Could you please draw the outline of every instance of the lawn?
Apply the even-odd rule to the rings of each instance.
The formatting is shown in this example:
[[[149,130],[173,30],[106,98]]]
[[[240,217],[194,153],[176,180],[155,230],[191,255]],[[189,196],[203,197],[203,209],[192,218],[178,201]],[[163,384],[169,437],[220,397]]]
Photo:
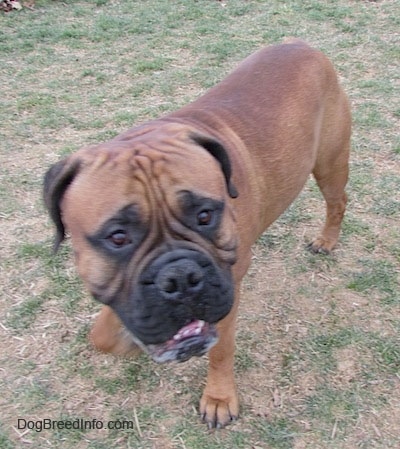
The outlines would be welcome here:
[[[396,0],[366,1],[262,0],[117,0],[77,1],[35,0],[20,10],[0,11],[0,376],[0,448],[114,448],[173,449],[396,449],[400,447],[400,112],[399,104],[400,2]],[[99,307],[84,290],[76,274],[68,241],[55,257],[52,253],[53,229],[43,207],[41,195],[43,174],[53,162],[85,145],[107,140],[129,127],[185,105],[220,80],[246,56],[265,44],[279,43],[285,36],[298,36],[326,53],[332,59],[353,107],[353,130],[349,202],[340,243],[331,256],[313,255],[304,250],[307,242],[316,234],[324,219],[323,201],[312,179],[290,209],[261,237],[254,249],[253,264],[244,282],[237,340],[236,370],[241,402],[241,420],[221,431],[209,432],[200,421],[197,408],[207,368],[205,357],[181,364],[157,365],[144,356],[128,361],[95,352],[86,337]],[[91,429],[76,425],[79,420],[101,423]],[[52,429],[42,428],[52,420]]]

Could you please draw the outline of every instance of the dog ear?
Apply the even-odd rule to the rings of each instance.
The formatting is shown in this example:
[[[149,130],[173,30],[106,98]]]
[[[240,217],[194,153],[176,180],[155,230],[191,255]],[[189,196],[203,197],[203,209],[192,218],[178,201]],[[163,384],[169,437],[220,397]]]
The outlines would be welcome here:
[[[66,158],[50,167],[50,168],[45,175],[43,189],[43,199],[50,216],[56,227],[56,233],[54,243],[54,252],[57,252],[58,249],[65,237],[65,228],[62,221],[60,204],[66,190],[73,180],[78,172],[79,168],[79,162],[77,161],[71,162],[69,158]]]
[[[231,198],[237,198],[238,194],[237,190],[233,184],[231,180],[232,171],[231,164],[229,157],[225,149],[220,142],[215,139],[211,137],[206,135],[192,133],[190,136],[192,140],[204,148],[220,163],[222,171],[224,175],[226,182],[228,192]]]

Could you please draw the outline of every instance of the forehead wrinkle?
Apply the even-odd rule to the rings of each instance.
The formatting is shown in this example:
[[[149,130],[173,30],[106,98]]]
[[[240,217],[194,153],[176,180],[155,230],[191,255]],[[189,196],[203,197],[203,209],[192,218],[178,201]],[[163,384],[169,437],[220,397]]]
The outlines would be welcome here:
[[[151,198],[151,211],[152,217],[151,222],[153,239],[156,240],[161,236],[165,241],[169,241],[173,239],[172,234],[176,234],[170,224],[179,220],[174,211],[174,205],[171,205],[171,198],[168,194],[168,189],[163,187],[162,178],[165,174],[165,165],[169,162],[166,158],[162,157],[156,161],[149,159],[150,163],[145,165],[145,174],[147,182],[146,191]],[[169,181],[174,180],[169,178]]]
[[[163,173],[162,169],[166,161],[164,155],[157,149],[150,149],[149,152],[147,147],[144,151],[137,151],[135,155],[131,160],[131,165],[134,171],[134,176],[142,185],[146,196],[146,200],[150,208],[150,230],[149,234],[150,240],[157,240],[160,235],[166,236],[165,229],[166,231],[168,220],[164,215],[165,207],[168,203],[168,199],[164,190],[161,186],[161,177]]]
[[[179,146],[174,139],[163,139],[163,144],[156,147],[147,142],[142,142],[131,157],[130,162],[135,178],[142,184],[149,210],[149,224],[152,228],[150,233],[151,239],[161,239],[170,240],[177,237],[183,240],[191,240],[192,231],[183,224],[181,218],[176,210],[177,200],[171,194],[177,194],[178,187],[183,189],[187,186],[179,185],[181,172],[183,163],[188,161],[187,156],[192,152],[185,147],[186,152],[178,151],[183,149]],[[196,189],[206,197],[210,197],[207,187],[207,181],[203,190],[199,184]],[[196,159],[208,153],[204,150],[193,152]],[[215,199],[221,200],[222,195]],[[211,155],[209,160],[214,160]],[[176,178],[175,172],[179,175]]]

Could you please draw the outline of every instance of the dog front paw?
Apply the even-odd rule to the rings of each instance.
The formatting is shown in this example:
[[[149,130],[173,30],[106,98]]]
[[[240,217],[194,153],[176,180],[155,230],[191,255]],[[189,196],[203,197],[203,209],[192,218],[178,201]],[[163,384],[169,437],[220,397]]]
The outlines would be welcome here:
[[[219,397],[210,394],[205,391],[200,402],[200,412],[203,422],[206,423],[209,429],[220,429],[237,420],[239,415],[239,403],[235,389],[230,394],[222,396],[223,395],[218,395]]]
[[[315,254],[318,254],[329,255],[335,245],[336,241],[332,242],[332,241],[328,239],[324,239],[323,237],[319,237],[317,238],[307,245],[307,249],[311,252]]]

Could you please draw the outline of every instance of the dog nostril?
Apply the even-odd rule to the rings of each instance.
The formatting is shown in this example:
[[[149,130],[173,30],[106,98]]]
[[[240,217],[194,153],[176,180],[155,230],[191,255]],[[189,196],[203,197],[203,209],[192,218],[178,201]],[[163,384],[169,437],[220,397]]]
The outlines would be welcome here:
[[[166,279],[163,284],[162,287],[163,291],[170,294],[174,293],[178,291],[178,283],[176,279]]]
[[[188,282],[190,286],[196,286],[201,282],[203,277],[201,272],[193,272],[188,274]]]

